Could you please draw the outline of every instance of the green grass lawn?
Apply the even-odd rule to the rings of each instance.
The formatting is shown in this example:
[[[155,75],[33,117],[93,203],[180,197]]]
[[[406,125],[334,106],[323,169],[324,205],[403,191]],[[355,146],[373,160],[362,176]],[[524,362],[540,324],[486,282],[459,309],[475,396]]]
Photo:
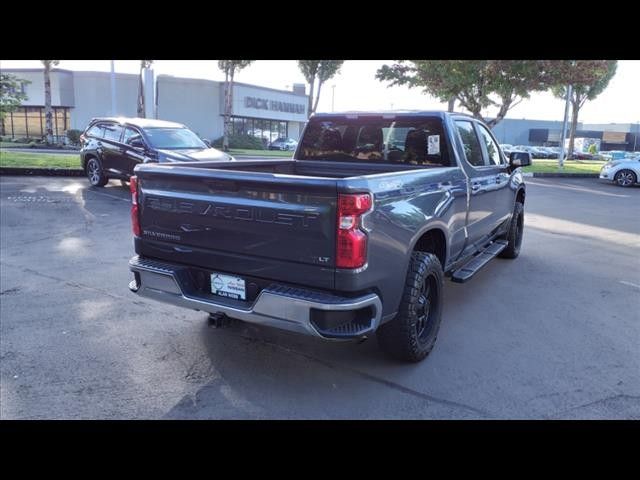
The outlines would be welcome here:
[[[67,155],[63,154],[52,154],[17,152],[13,152],[7,149],[0,149],[0,167],[54,168],[80,168],[80,156],[71,154]]]
[[[561,171],[558,167],[558,161],[554,159],[534,159],[532,165],[522,169],[526,173],[555,173],[578,174],[598,174],[604,162],[572,160],[566,160],[564,163],[564,167]]]
[[[229,153],[233,156],[240,156],[244,155],[251,156],[273,157],[277,157],[292,158],[294,151],[263,150],[236,149],[235,149],[230,149]]]

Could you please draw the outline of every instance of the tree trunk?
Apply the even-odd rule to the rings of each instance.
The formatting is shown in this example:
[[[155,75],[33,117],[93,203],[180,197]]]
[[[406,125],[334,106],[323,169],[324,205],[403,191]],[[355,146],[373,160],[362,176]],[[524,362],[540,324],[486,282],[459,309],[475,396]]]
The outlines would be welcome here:
[[[230,128],[231,124],[232,95],[234,70],[235,69],[231,68],[225,72],[225,102],[224,121],[223,144],[223,151],[229,151],[229,138],[231,134]]]
[[[323,82],[319,81],[318,86],[318,88],[315,101],[314,100],[313,112],[314,114],[317,109],[318,104],[321,91],[321,89]]]
[[[450,98],[448,102],[448,112],[454,112],[456,97],[454,96]]]
[[[140,119],[145,117],[144,94],[143,75],[143,66],[141,62],[139,77],[138,94],[137,111],[137,115]]]
[[[310,90],[308,104],[308,110],[307,115],[308,113],[308,119],[312,114],[314,110],[313,105],[314,89],[315,77],[311,79],[310,86]]]
[[[487,125],[492,129],[501,121],[503,120],[507,113],[511,105],[511,101],[503,100],[499,110],[495,118],[487,122]]]
[[[572,159],[574,150],[574,144],[577,125],[580,106],[578,101],[573,102],[573,98],[571,102],[572,106],[572,117],[571,121],[568,151],[567,159]]]
[[[51,93],[51,88],[50,75],[51,65],[46,63],[44,71],[45,102],[46,133],[46,141],[49,146],[53,143],[53,127],[52,116]]]

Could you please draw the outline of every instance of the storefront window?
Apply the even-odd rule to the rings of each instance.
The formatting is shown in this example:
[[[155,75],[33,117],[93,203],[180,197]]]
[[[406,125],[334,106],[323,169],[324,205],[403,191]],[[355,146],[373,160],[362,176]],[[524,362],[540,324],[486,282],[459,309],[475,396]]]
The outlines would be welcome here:
[[[265,146],[279,138],[288,136],[288,122],[284,121],[252,118],[240,117],[232,117],[233,133],[236,135],[249,135],[262,139]]]
[[[38,139],[46,136],[46,120],[44,107],[20,107],[14,111],[7,114],[2,121],[2,126],[1,130],[3,135],[15,137],[24,137],[32,139]],[[65,107],[52,107],[52,128],[54,137],[54,141],[62,141],[66,132],[70,127],[70,109]]]

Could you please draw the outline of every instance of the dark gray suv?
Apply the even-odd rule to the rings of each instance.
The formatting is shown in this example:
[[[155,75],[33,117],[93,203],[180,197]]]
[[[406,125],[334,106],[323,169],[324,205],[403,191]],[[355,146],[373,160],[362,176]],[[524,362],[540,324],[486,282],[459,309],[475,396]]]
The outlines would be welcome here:
[[[143,118],[94,118],[81,136],[81,164],[92,186],[104,186],[110,178],[128,180],[133,174],[133,170],[137,164],[153,162],[157,163],[207,161],[233,161],[233,157],[223,152],[213,148],[185,126],[179,123]]]

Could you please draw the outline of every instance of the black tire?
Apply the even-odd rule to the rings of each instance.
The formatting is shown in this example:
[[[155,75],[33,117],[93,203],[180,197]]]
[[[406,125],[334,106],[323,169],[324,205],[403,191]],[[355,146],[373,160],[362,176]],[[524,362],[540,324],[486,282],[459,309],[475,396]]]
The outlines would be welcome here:
[[[617,185],[625,188],[633,186],[637,182],[637,178],[635,173],[632,170],[624,169],[616,173],[614,180]]]
[[[89,181],[92,186],[103,187],[107,183],[109,179],[104,173],[100,160],[94,157],[91,157],[87,160],[85,168],[85,172]]]
[[[510,224],[509,230],[504,238],[508,243],[507,247],[499,254],[499,257],[513,259],[518,257],[521,248],[524,226],[524,206],[521,202],[516,202]]]
[[[444,279],[443,270],[439,260],[434,254],[418,252],[413,252],[398,315],[392,320],[380,327],[377,332],[378,343],[382,350],[396,359],[409,362],[418,362],[424,359],[431,351],[435,344],[441,321],[442,313]]]

